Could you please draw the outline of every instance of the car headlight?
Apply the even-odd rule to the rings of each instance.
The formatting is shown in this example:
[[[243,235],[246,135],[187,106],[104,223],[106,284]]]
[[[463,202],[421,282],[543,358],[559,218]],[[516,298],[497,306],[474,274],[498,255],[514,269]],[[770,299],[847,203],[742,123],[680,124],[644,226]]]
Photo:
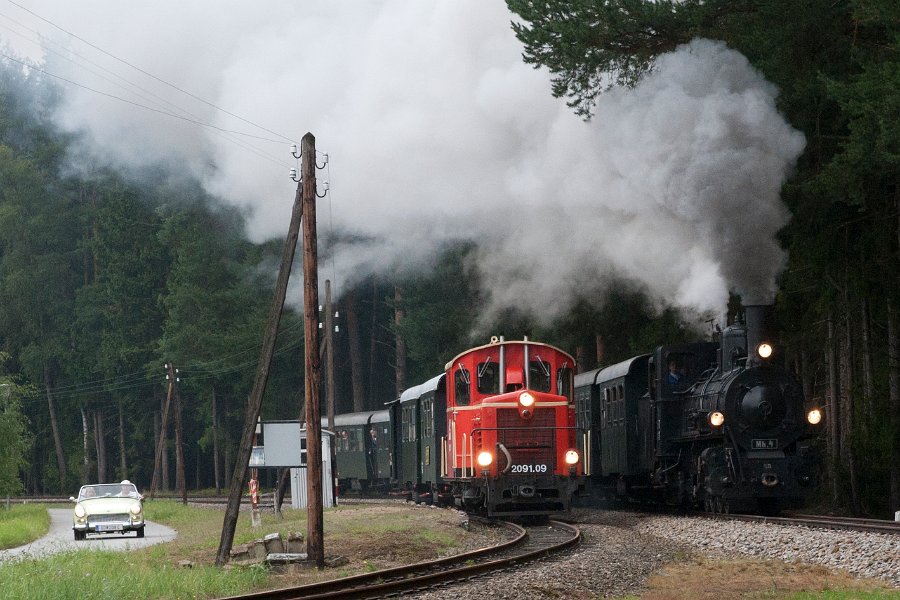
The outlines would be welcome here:
[[[74,511],[75,516],[80,519],[85,517],[86,515],[86,511],[82,505],[79,504],[75,506]]]
[[[816,408],[809,411],[807,415],[807,419],[810,424],[815,425],[819,424],[822,419],[822,413],[820,409]]]
[[[136,502],[137,503],[132,504],[129,510],[131,514],[135,517],[136,517],[140,516],[142,511],[142,507],[140,503]]]
[[[518,399],[521,406],[525,408],[528,408],[534,405],[535,401],[534,397],[531,393],[526,391],[520,394]]]
[[[725,418],[724,414],[719,411],[715,411],[709,414],[709,422],[713,427],[717,427],[721,426],[724,422]]]
[[[571,465],[576,465],[579,461],[579,454],[577,450],[573,449],[570,449],[566,451],[564,458],[566,464]]]
[[[485,450],[480,452],[477,457],[478,464],[482,467],[486,467],[490,465],[493,461],[493,456],[491,452]]]

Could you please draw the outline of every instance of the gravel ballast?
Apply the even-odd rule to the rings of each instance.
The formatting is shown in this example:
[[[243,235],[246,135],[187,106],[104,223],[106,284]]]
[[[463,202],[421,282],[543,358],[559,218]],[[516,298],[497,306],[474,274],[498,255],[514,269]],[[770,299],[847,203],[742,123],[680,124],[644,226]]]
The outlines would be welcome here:
[[[428,600],[450,600],[483,597],[499,600],[555,598],[582,599],[633,595],[640,596],[650,575],[667,564],[691,555],[702,555],[714,558],[757,558],[816,564],[847,571],[858,577],[874,577],[900,589],[900,536],[819,529],[735,521],[720,521],[697,517],[650,516],[627,512],[578,509],[571,514],[583,533],[582,543],[572,551],[508,571],[494,574],[432,592],[421,592],[412,596]]]

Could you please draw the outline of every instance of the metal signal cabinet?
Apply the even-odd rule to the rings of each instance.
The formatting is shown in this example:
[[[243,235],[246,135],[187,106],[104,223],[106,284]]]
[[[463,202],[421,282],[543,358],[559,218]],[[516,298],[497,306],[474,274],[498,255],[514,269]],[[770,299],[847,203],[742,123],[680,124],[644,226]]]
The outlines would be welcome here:
[[[468,510],[480,510],[490,515],[540,515],[569,510],[572,494],[583,482],[584,467],[581,454],[577,449],[573,387],[575,360],[562,350],[542,343],[494,339],[491,344],[468,350],[450,361],[445,368],[447,426],[442,455],[443,477],[450,484],[455,503]]]

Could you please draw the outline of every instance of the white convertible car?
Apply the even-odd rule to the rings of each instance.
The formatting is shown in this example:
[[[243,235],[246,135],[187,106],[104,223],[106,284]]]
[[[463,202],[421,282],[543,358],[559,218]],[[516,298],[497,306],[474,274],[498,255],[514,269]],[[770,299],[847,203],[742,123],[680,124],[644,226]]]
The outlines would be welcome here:
[[[87,485],[81,487],[77,498],[69,497],[75,504],[73,518],[74,540],[84,540],[88,533],[113,533],[124,534],[129,531],[135,531],[138,538],[144,537],[145,524],[142,504],[143,498],[138,492],[135,485],[126,480],[120,483]]]

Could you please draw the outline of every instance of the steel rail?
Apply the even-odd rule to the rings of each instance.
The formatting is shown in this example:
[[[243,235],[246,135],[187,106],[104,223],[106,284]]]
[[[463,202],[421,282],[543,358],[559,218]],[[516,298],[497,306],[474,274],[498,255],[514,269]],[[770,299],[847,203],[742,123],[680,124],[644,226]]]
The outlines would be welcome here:
[[[815,527],[828,529],[858,531],[887,534],[900,534],[900,522],[884,520],[818,515],[787,515],[778,517],[738,514],[705,513],[702,515],[711,518],[786,525],[793,526]]]
[[[551,520],[551,529],[561,533],[552,541],[540,540],[530,544],[528,539],[545,537],[536,532],[544,533],[548,529],[547,524],[533,530],[531,537],[523,527],[506,522],[500,523],[516,533],[516,537],[499,545],[440,559],[319,583],[234,596],[220,600],[256,600],[261,598],[280,600],[343,600],[373,598],[428,588],[454,581],[459,581],[533,560],[572,546],[580,541],[580,530],[576,527]],[[501,553],[505,555],[500,558],[487,559]]]

